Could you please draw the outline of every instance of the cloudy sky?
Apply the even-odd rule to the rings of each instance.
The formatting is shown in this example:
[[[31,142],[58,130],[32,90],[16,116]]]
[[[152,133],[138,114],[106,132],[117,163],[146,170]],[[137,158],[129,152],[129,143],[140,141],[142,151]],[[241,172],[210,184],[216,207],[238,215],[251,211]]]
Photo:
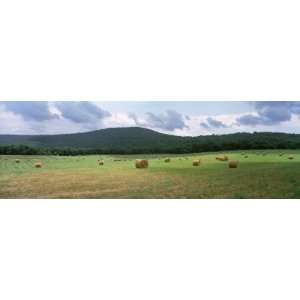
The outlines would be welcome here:
[[[123,102],[61,101],[48,102],[44,101],[22,101],[18,102],[8,101],[0,101],[0,134],[52,134],[81,132],[113,127],[129,127],[136,126],[148,128],[166,133],[180,135],[200,135],[239,132],[267,131],[278,132],[300,133],[300,102],[282,102],[273,101],[263,102],[227,101],[221,102],[209,101],[189,102],[185,101],[163,102]]]

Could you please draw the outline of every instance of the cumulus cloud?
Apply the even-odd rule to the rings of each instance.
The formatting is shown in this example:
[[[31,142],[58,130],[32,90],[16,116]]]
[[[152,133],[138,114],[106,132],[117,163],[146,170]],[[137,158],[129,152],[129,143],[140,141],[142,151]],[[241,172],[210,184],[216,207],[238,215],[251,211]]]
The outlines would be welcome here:
[[[80,132],[103,128],[104,120],[111,116],[110,112],[104,110],[90,102],[63,102],[29,101],[4,101],[0,103],[0,122],[2,126],[2,130],[0,132],[18,132],[24,134],[46,134]],[[10,130],[3,124],[3,119],[7,123]]]
[[[282,101],[267,101],[265,102],[255,102],[254,104],[255,114],[247,114],[237,118],[236,123],[239,125],[253,126],[262,125],[267,125],[267,126],[279,124],[283,122],[290,121],[293,114],[300,115],[300,102]]]
[[[135,118],[135,115],[133,114],[122,112],[120,113],[112,113],[110,117],[108,117],[103,120],[103,125],[105,128],[116,127],[127,127],[136,126],[136,122],[137,118],[136,120],[132,119]]]
[[[179,114],[177,111],[173,110],[168,110],[164,113],[160,114],[155,114],[151,112],[147,112],[145,118],[143,119],[138,118],[135,114],[131,113],[128,115],[135,121],[136,125],[146,127],[164,130],[165,131],[173,131],[177,129],[183,129],[188,127],[185,123],[183,115]]]
[[[84,101],[66,101],[64,102],[55,102],[55,106],[60,112],[62,117],[70,120],[76,123],[93,123],[99,121],[103,119],[111,116],[110,112],[106,111],[102,109],[96,105],[90,102]]]
[[[201,122],[200,125],[202,127],[207,130],[211,129],[210,128],[209,125],[205,122]]]
[[[148,112],[146,118],[146,122],[149,127],[163,129],[161,130],[173,131],[176,129],[182,129],[186,127],[183,116],[177,112],[173,110],[169,110],[165,113],[157,115],[153,113]]]
[[[141,126],[143,126],[142,122],[143,124],[143,122],[139,120],[139,119],[135,113],[130,112],[129,114],[128,112],[128,117],[134,121],[136,125]]]
[[[53,119],[58,118],[58,115],[53,113],[50,111],[48,102],[42,101],[5,101],[0,103],[4,104],[5,110],[6,110],[20,116],[25,120],[32,121],[44,121]]]
[[[149,108],[143,110],[132,108],[132,114],[122,107],[121,111],[118,105],[109,105],[93,102],[75,102],[71,101],[59,102],[54,101],[48,102],[23,101],[15,102],[8,101],[4,102],[0,102],[0,133],[39,134],[51,134],[79,132],[83,132],[97,129],[115,127],[126,127],[137,126],[154,129],[161,132],[187,136],[192,135],[233,133],[237,131],[243,131],[247,132],[258,131],[269,131],[272,124],[271,131],[292,132],[294,133],[299,132],[300,106],[300,102],[251,102],[252,106],[246,105],[243,112],[216,114],[204,114],[200,111],[190,109],[181,111],[171,108],[162,113],[153,111]]]
[[[28,124],[21,115],[15,114],[11,112],[8,112],[5,108],[3,104],[2,106],[0,101],[0,134],[30,134],[35,132],[33,131],[32,131],[28,125]]]
[[[206,129],[215,128],[225,128],[228,126],[223,123],[223,122],[218,120],[211,117],[207,117],[209,118],[206,118],[206,122],[201,122],[200,125],[201,126]]]

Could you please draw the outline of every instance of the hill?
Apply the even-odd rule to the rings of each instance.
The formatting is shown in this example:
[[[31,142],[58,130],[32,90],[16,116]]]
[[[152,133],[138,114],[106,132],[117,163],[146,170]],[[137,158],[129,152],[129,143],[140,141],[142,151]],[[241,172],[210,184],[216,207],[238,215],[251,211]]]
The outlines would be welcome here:
[[[58,149],[68,148],[85,150],[97,149],[101,149],[104,151],[126,151],[129,149],[134,149],[140,151],[145,151],[148,149],[158,149],[173,148],[183,143],[188,138],[164,134],[148,129],[136,127],[132,127],[130,128],[111,128],[88,132],[82,133],[51,135],[0,135],[0,146],[11,145],[24,145],[32,147]]]
[[[47,153],[52,152],[62,152],[65,154],[71,151],[72,154],[81,153],[118,153],[122,154],[141,153],[185,153],[209,151],[234,150],[257,149],[300,149],[300,135],[296,134],[274,133],[263,132],[259,133],[239,133],[223,135],[215,135],[192,137],[184,137],[164,134],[148,129],[136,127],[128,128],[112,128],[82,133],[51,135],[0,135],[0,154],[7,153],[7,149],[23,149],[23,151],[34,148],[36,153],[38,149],[48,150]]]
[[[156,146],[161,146],[162,144],[169,143],[179,142],[186,138],[164,134],[148,129],[136,127],[132,127],[130,128],[111,128],[81,133],[68,134],[50,135],[0,135],[0,145],[15,145],[22,144],[30,146],[58,148],[63,148],[67,147],[83,149],[107,148],[132,147],[149,147],[149,145]]]

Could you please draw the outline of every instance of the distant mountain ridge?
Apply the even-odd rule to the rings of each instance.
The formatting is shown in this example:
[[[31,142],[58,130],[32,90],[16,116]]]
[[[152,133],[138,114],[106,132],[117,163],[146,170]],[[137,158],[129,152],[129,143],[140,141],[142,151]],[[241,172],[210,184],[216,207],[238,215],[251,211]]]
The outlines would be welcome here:
[[[72,149],[91,150],[96,149],[104,153],[175,153],[185,153],[207,151],[234,150],[245,149],[300,149],[300,134],[272,133],[265,132],[255,133],[240,133],[221,135],[215,135],[192,137],[185,137],[165,134],[157,132],[153,130],[137,127],[130,127],[128,128],[112,128],[104,129],[82,133],[47,135],[0,135],[0,147],[11,145],[25,145],[31,147],[54,149],[70,148]]]
[[[17,145],[21,144],[40,147],[61,148],[69,147],[73,148],[84,149],[107,148],[123,146],[135,146],[140,147],[150,143],[152,145],[160,145],[160,143],[180,141],[185,137],[174,136],[161,133],[148,129],[137,127],[129,127],[127,128],[110,128],[87,132],[67,134],[43,135],[0,135],[0,145]]]

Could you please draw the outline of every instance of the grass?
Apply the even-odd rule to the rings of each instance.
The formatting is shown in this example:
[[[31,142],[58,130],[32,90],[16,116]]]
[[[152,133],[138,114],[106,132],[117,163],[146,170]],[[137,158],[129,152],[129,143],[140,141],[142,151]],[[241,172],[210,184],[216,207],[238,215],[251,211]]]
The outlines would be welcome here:
[[[0,156],[0,198],[154,198],[300,198],[300,151],[271,151],[241,151],[221,153],[209,153],[189,155],[171,155],[101,156],[64,157],[46,156]],[[217,161],[215,157],[222,154],[228,155],[229,159],[239,161],[238,169],[228,169],[228,162]],[[149,159],[149,169],[135,169],[135,161],[138,157]],[[192,159],[201,158],[201,165],[197,167],[192,167]],[[34,168],[35,162],[42,162],[43,167],[39,169]],[[171,163],[164,163],[164,157],[171,157]],[[105,162],[103,166],[98,165],[98,159],[103,159]],[[288,160],[288,155],[293,155],[294,160]],[[15,159],[20,159],[20,163],[16,164]],[[122,159],[115,163],[114,159]],[[279,153],[285,153],[281,157]]]

